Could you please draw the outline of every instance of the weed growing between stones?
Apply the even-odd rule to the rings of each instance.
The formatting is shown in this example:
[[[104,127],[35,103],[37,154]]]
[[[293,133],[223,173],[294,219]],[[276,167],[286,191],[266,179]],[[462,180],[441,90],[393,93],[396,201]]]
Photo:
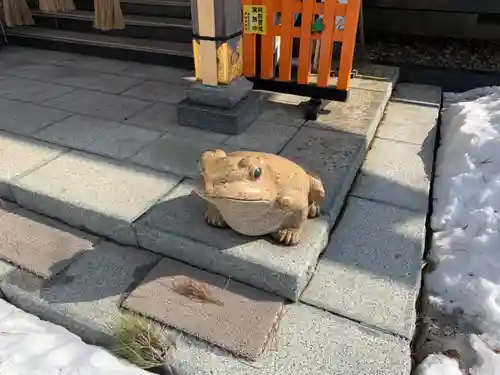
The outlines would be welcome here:
[[[111,349],[114,354],[147,371],[161,375],[177,375],[177,372],[168,364],[170,351],[175,345],[164,333],[160,327],[140,317],[132,315],[128,315],[120,318],[119,322],[110,328],[114,338],[115,342]]]

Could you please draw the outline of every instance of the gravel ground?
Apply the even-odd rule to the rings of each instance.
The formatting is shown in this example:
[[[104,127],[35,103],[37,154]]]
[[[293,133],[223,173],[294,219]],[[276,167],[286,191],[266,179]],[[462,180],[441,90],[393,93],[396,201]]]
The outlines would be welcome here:
[[[494,72],[500,72],[500,41],[468,41],[439,38],[413,37],[385,37],[376,39],[367,35],[366,41],[367,55],[370,60],[375,62],[396,65],[417,65],[436,68],[452,68]]]

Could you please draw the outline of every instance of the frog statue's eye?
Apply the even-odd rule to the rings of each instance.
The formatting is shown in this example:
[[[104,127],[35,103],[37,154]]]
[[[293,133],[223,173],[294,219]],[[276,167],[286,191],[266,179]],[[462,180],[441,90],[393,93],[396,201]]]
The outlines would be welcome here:
[[[253,178],[256,179],[260,178],[260,177],[262,174],[262,169],[260,167],[256,167],[253,171]]]

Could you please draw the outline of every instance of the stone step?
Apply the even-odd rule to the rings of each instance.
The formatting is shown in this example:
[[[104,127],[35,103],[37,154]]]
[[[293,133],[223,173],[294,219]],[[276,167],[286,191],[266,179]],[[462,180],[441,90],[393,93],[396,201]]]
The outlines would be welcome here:
[[[124,15],[126,26],[123,30],[117,30],[113,32],[113,36],[118,36],[132,38],[160,40],[191,44],[192,42],[192,28],[191,21],[187,19],[181,19],[162,17],[135,15]],[[36,25],[44,28],[55,29],[95,34],[101,34],[103,33],[93,27],[94,17],[94,13],[90,11],[78,10],[66,13],[45,13],[41,11],[33,10],[32,12]]]
[[[192,47],[191,43],[183,43],[123,37],[103,34],[90,34],[73,31],[48,29],[24,26],[6,30],[9,42],[16,45],[67,52],[75,52],[86,55],[111,58],[130,61],[135,61],[154,64],[165,65],[187,69],[194,69]]]
[[[190,0],[121,0],[120,3],[123,14],[134,15],[180,18],[191,20],[191,7]],[[77,9],[81,10],[94,11],[94,0],[73,0]]]
[[[385,115],[348,199],[345,211],[331,237],[330,242],[301,300],[330,311],[411,339],[414,333],[416,313],[415,305],[420,287],[421,265],[425,243],[426,216],[429,204],[429,188],[433,167],[437,123],[441,104],[441,88],[412,84],[397,84],[386,110]]]
[[[6,123],[10,132],[20,132],[38,140],[22,140],[7,133],[1,134],[3,158],[2,165],[7,165],[5,197],[24,207],[126,245],[138,246],[296,301],[311,277],[319,255],[327,245],[330,230],[338,215],[379,123],[397,77],[397,69],[386,67],[371,67],[352,80],[350,99],[346,102],[329,102],[316,122],[306,123],[299,103],[305,98],[264,93],[264,113],[242,135],[230,136],[182,127],[163,109],[176,110],[171,104],[149,102],[155,98],[150,91],[163,93],[161,99],[179,100],[184,89],[149,80],[118,95],[83,89],[76,89],[45,101],[40,106],[0,98],[0,104],[9,115]],[[199,177],[198,158],[204,150],[219,148],[227,150],[243,149],[278,153],[295,161],[323,180],[327,192],[322,216],[306,223],[301,243],[291,248],[276,245],[269,237],[255,238],[240,236],[233,231],[209,227],[204,220],[204,203],[192,193],[193,178]],[[16,159],[23,150],[36,153],[31,164],[18,166]],[[29,66],[7,71],[18,75],[43,71]],[[17,122],[18,113],[26,113],[26,120],[22,124]],[[152,117],[157,117],[155,130],[151,129]],[[39,114],[35,118],[29,117],[30,110]],[[46,126],[52,115],[52,125]]]
[[[163,327],[168,337],[174,344],[170,362],[180,374],[218,374],[238,375],[255,373],[258,368],[262,373],[281,375],[290,374],[347,375],[377,373],[392,375],[408,375],[411,367],[409,341],[379,332],[313,307],[297,304],[288,304],[281,309],[281,303],[277,297],[243,286],[227,286],[231,281],[218,280],[216,275],[203,276],[205,282],[218,289],[214,295],[225,304],[200,307],[198,302],[167,293],[172,298],[163,300],[164,293],[156,294],[154,300],[147,299],[148,294],[158,292],[158,287],[170,277],[194,277],[190,267],[170,260],[140,249],[120,246],[98,239],[17,207],[10,206],[0,210],[0,237],[10,239],[0,243],[0,255],[13,254],[10,250],[17,244],[20,251],[14,262],[30,261],[39,277],[0,259],[0,289],[8,300],[25,311],[66,328],[83,338],[88,343],[107,346],[114,341],[110,327],[128,312],[120,307],[125,298],[142,299],[134,304],[147,312],[159,304],[164,306],[159,312],[169,311],[170,321],[185,322],[181,329],[201,330],[219,338],[218,345],[236,340],[241,344],[267,341],[262,355],[250,362],[175,329]],[[31,227],[35,244],[24,239],[27,227]],[[252,314],[258,329],[254,330],[246,314]],[[29,258],[34,252],[42,264],[38,264]],[[48,265],[51,271],[48,275],[39,270],[46,270]],[[126,305],[134,309],[133,300]],[[213,314],[219,309],[227,311]],[[248,311],[237,311],[242,308]]]

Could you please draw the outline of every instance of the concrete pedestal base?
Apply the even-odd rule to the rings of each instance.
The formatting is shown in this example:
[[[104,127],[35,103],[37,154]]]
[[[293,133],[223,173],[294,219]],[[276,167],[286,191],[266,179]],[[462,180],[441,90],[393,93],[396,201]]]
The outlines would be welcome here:
[[[262,110],[260,93],[251,92],[238,103],[231,108],[218,107],[193,101],[188,98],[177,104],[177,111],[178,123],[185,126],[189,126],[226,134],[235,135],[242,133],[260,115]]]

